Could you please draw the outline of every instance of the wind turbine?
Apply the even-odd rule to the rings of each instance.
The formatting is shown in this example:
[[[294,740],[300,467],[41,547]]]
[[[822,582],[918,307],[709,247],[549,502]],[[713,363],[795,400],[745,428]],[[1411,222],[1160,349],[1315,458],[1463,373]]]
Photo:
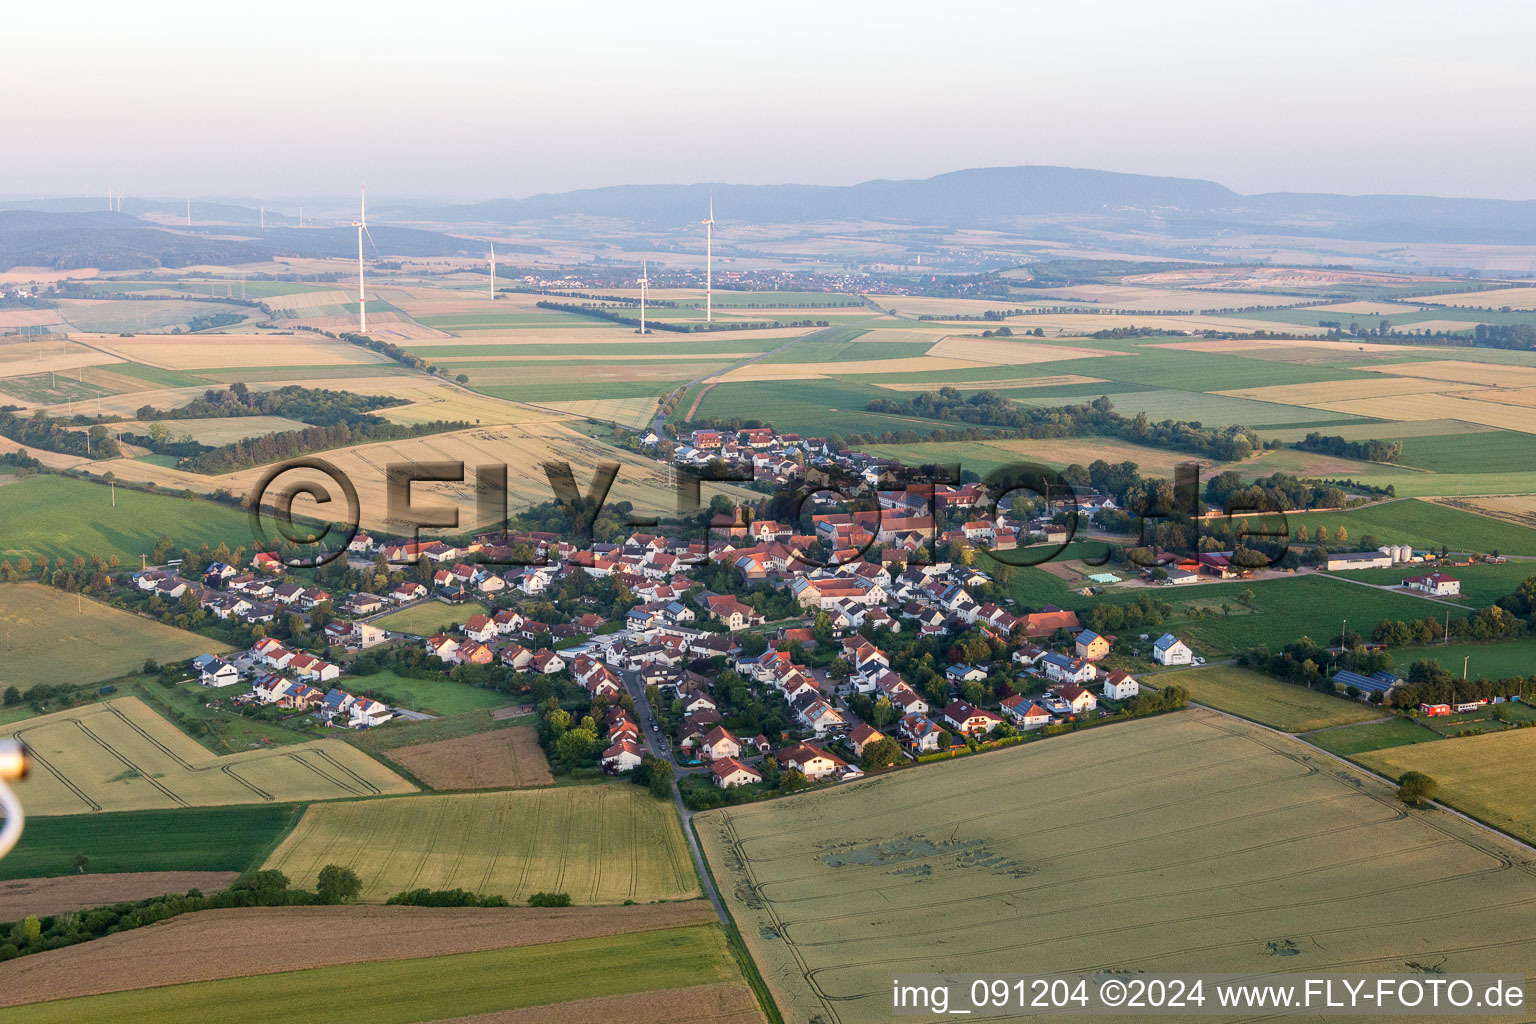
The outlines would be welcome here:
[[[706,228],[706,322],[712,322],[712,228],[714,224],[711,189],[709,201],[709,210],[708,217],[701,222]]]
[[[490,242],[489,264],[490,276],[490,299],[494,302],[496,298],[495,283],[495,270],[496,268],[494,250],[494,241]]]
[[[649,283],[647,274],[648,268],[647,260],[642,263],[642,274],[638,281],[640,292],[640,332],[643,336],[646,332],[645,316],[646,312],[646,301]]]
[[[359,289],[359,334],[366,334],[366,301],[364,273],[363,238],[366,233],[370,244],[378,251],[366,224],[366,183],[363,182],[360,200],[360,218],[352,223],[358,230],[358,267]]]

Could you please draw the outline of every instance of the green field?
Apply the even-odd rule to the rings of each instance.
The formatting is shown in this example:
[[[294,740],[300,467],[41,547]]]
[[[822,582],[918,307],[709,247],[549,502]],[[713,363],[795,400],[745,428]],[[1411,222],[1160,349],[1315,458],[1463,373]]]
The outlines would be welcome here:
[[[1519,675],[1530,675],[1536,672],[1536,637],[1528,636],[1520,639],[1480,643],[1454,643],[1392,649],[1392,654],[1400,673],[1417,660],[1435,660],[1444,669],[1459,677],[1465,661],[1468,678],[1498,679]]]
[[[152,871],[245,871],[254,867],[298,817],[301,808],[292,805],[268,805],[125,812],[28,818],[22,838],[14,850],[0,861],[0,879],[47,877],[76,873],[73,862],[75,853],[84,853],[91,859],[87,870],[92,874]]]
[[[421,636],[429,636],[450,626],[461,625],[476,614],[489,614],[490,610],[486,605],[477,601],[471,601],[458,605],[448,605],[432,598],[373,620],[374,625],[386,630]]]
[[[1443,571],[1461,581],[1461,596],[1445,598],[1475,607],[1484,607],[1495,603],[1498,598],[1512,594],[1525,579],[1536,576],[1536,562],[1514,561],[1501,564],[1476,564],[1460,567],[1448,567]],[[1424,575],[1434,570],[1423,566],[1406,565],[1387,569],[1337,571],[1336,575],[1377,585],[1399,585],[1402,579]]]
[[[912,431],[923,434],[954,425],[930,420],[864,411],[868,403],[875,398],[903,400],[911,396],[846,380],[812,380],[717,383],[705,394],[693,418],[754,419],[769,423],[782,432],[797,432],[809,436],[833,437],[851,433],[883,433],[889,431]]]
[[[313,805],[264,866],[284,871],[297,885],[311,885],[323,865],[334,863],[352,867],[363,881],[363,901],[381,902],[391,895],[416,887],[465,889],[504,896],[517,904],[536,891],[567,891],[578,905],[693,898],[701,892],[672,803],[656,800],[639,787],[623,783],[345,802]]]
[[[1394,779],[1409,771],[1424,772],[1439,782],[1438,799],[1529,842],[1536,841],[1536,793],[1528,783],[1530,767],[1536,757],[1536,729],[1519,729],[1429,743],[1419,743],[1360,754],[1355,760]]]
[[[1255,647],[1275,650],[1306,635],[1319,644],[1338,634],[1343,619],[1350,619],[1350,627],[1367,636],[1379,620],[1416,619],[1446,611],[1445,606],[1398,592],[1373,590],[1310,573],[1264,580],[1193,584],[1186,587],[1113,587],[1101,595],[1085,597],[1068,587],[1063,580],[1036,567],[1016,570],[1009,585],[1012,596],[1024,607],[1034,609],[1048,603],[1080,611],[1098,603],[1127,603],[1146,593],[1174,608],[1165,622],[1140,630],[1156,635],[1167,630],[1179,634],[1200,656],[1215,657]],[[1251,606],[1241,600],[1246,590],[1254,594]],[[1123,573],[1123,567],[1107,566],[1105,570]],[[978,566],[985,569],[989,560],[978,558]]]
[[[1400,464],[1448,474],[1505,472],[1514,467],[1524,467],[1529,464],[1532,442],[1531,435],[1514,431],[1490,431],[1486,432],[1404,438]]]
[[[400,676],[388,670],[371,675],[350,677],[349,691],[358,694],[372,694],[388,703],[435,714],[448,715],[474,710],[504,707],[516,701],[513,697],[500,691],[458,683],[442,678],[415,678]]]
[[[302,1017],[332,1024],[411,1024],[630,993],[642,1000],[647,992],[742,980],[720,927],[711,924],[434,957],[371,962],[222,980],[142,989],[5,1008],[7,1024],[162,1024],[167,1021],[217,1021],[221,1024],[286,1024],[296,1019],[296,1007],[302,1007]]]
[[[1536,897],[1536,876],[1506,867],[1524,854],[1474,826],[1438,813],[1403,812],[1389,788],[1302,743],[1235,719],[1198,709],[1068,735],[797,796],[702,813],[693,820],[724,900],[786,1021],[835,1020],[844,1024],[889,1021],[892,972],[972,974],[1077,971],[1085,964],[1124,972],[1173,972],[1198,961],[1204,971],[1263,974],[1300,964],[1323,973],[1416,960],[1454,970],[1526,970],[1536,954],[1536,929],[1526,904]],[[1509,764],[1504,787],[1529,799],[1529,787],[1507,785],[1522,769]],[[1471,741],[1449,741],[1398,749],[1429,752]]]
[[[1277,680],[1267,675],[1230,665],[1218,665],[1144,676],[1147,684],[1158,687],[1175,684],[1184,686],[1196,701],[1287,732],[1299,733],[1326,727],[1359,722],[1381,717],[1382,712],[1362,705],[1358,702]]]
[[[1357,544],[1364,534],[1373,534],[1380,544],[1409,544],[1421,549],[1438,548],[1443,544],[1452,550],[1536,555],[1536,530],[1421,500],[1403,500],[1378,503],[1343,512],[1324,512],[1287,515],[1287,522],[1293,535],[1299,525],[1306,524],[1312,533],[1319,524],[1325,525],[1332,537],[1340,526],[1346,526],[1351,545]],[[1350,546],[1340,547],[1334,543],[1330,550],[1357,550]]]
[[[0,664],[0,686],[16,685],[24,692],[39,683],[92,683],[114,678],[140,669],[147,657],[163,662],[180,661],[204,653],[224,653],[228,645],[47,586],[36,584],[0,584],[0,632],[4,646]],[[17,489],[18,485],[8,485],[5,490]]]
[[[202,544],[249,548],[253,540],[248,516],[239,509],[204,500],[117,488],[115,508],[111,489],[103,484],[52,474],[33,476],[0,489],[0,521],[5,524],[4,538],[0,542],[0,558],[16,561],[21,556],[99,556],[104,559],[116,554],[125,565],[138,566],[142,555],[150,554],[160,536],[170,537],[177,546],[197,550]]]
[[[1393,747],[1438,740],[1438,735],[1414,719],[1391,718],[1384,721],[1327,729],[1306,735],[1306,740],[1326,750],[1344,757],[1353,757],[1358,754]]]

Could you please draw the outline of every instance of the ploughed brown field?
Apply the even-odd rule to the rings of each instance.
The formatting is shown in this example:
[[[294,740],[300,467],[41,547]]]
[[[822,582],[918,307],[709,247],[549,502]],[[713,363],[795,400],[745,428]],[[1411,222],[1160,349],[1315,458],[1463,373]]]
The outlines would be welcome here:
[[[439,790],[503,788],[551,785],[554,780],[533,728],[515,727],[396,748],[387,752],[388,759],[401,765],[431,788]]]
[[[210,893],[224,889],[238,876],[236,872],[180,871],[176,872],[137,872],[93,875],[89,874],[0,882],[0,921],[14,921],[29,915],[43,916],[108,905],[124,901],[134,901],[171,893],[184,893],[193,887]]]
[[[78,945],[18,958],[0,965],[0,1006],[181,983],[268,974],[350,963],[417,958],[596,937],[714,922],[715,916],[708,901],[597,908],[449,908],[354,906],[255,908],[202,911]]]
[[[651,991],[638,995],[626,994],[447,1019],[434,1024],[587,1024],[594,1021],[623,1021],[628,1024],[758,1024],[764,1019],[749,989],[739,984],[719,983]]]

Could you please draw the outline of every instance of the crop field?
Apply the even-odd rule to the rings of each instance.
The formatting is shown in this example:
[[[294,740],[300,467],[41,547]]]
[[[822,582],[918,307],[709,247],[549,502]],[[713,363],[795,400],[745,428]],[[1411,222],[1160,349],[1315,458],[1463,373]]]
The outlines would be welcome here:
[[[1318,525],[1326,526],[1331,537],[1336,536],[1338,527],[1345,526],[1353,544],[1366,534],[1377,536],[1379,544],[1409,544],[1421,549],[1438,548],[1443,544],[1454,550],[1473,550],[1486,553],[1496,549],[1505,554],[1536,555],[1536,530],[1423,500],[1407,500],[1373,504],[1346,511],[1294,514],[1286,516],[1292,534],[1304,523],[1314,536]]]
[[[42,475],[21,480],[0,490],[0,523],[4,523],[4,535],[0,539],[0,558],[15,561],[21,556],[101,556],[104,560],[116,554],[125,566],[138,566],[141,556],[150,554],[160,536],[170,537],[177,546],[196,550],[205,542],[213,547],[226,542],[231,549],[251,546],[253,536],[247,515],[238,508],[171,495],[116,488],[114,508],[112,489],[104,485],[56,475]],[[114,461],[111,465],[126,479],[135,479],[143,467],[135,462]],[[155,468],[141,471],[154,475]]]
[[[363,881],[362,900],[382,903],[389,895],[415,888],[464,888],[478,893],[501,894],[515,905],[537,891],[567,892],[580,905],[694,898],[701,892],[672,803],[655,800],[637,785],[609,784],[316,804],[264,865],[282,871],[298,884],[311,886],[321,867],[331,863],[352,867]]]
[[[374,624],[383,629],[420,636],[428,636],[452,626],[460,625],[476,614],[490,614],[489,608],[481,602],[470,601],[457,605],[449,605],[434,599],[429,599],[373,620]],[[359,677],[365,681],[374,677]]]
[[[549,785],[553,783],[546,757],[538,744],[536,731],[532,727],[519,726],[497,729],[472,735],[392,748],[386,758],[402,766],[427,786],[437,790],[484,789]]]
[[[0,688],[13,685],[25,692],[38,683],[91,683],[111,679],[139,669],[147,657],[166,662],[189,658],[201,653],[223,653],[228,645],[44,585],[30,584],[0,584],[0,631],[3,635],[4,653],[0,660]],[[15,483],[4,490],[20,489]]]
[[[67,300],[60,300],[60,311],[73,329],[84,332],[163,331],[175,326],[185,326],[195,317],[236,312],[249,316],[250,310],[222,304],[173,299],[161,300]]]
[[[177,440],[187,436],[202,444],[215,447],[245,439],[280,432],[306,429],[307,423],[279,416],[241,416],[236,417],[190,419],[184,420],[167,419],[158,421],[171,431],[172,437]],[[136,434],[147,433],[149,424],[135,421],[113,425],[113,429]]]
[[[1408,770],[1426,773],[1439,783],[1438,799],[1481,820],[1530,842],[1536,839],[1536,793],[1520,781],[1527,779],[1532,758],[1536,756],[1536,729],[1517,729],[1475,736],[1401,746],[1360,754],[1355,758],[1362,764],[1395,779]]]
[[[644,429],[658,411],[658,401],[649,397],[634,397],[548,403],[548,407],[579,416],[613,422],[636,429]]]
[[[1136,463],[1142,474],[1172,478],[1176,466],[1188,462],[1201,463],[1203,475],[1212,475],[1229,466],[1196,456],[1103,437],[1075,437],[1055,439],[1009,439],[969,442],[926,442],[914,444],[860,446],[874,454],[899,458],[909,464],[939,463],[973,471],[984,477],[995,468],[1026,462],[1033,462],[1059,468],[1075,463],[1087,466],[1099,459],[1115,464],[1127,461]]]
[[[566,941],[514,946],[440,956],[390,959],[387,954],[362,962],[285,972],[278,983],[261,975],[130,990],[16,1006],[6,1009],[7,1020],[23,1024],[155,1024],[167,1020],[218,1020],[226,1024],[260,1024],[291,1019],[294,1005],[327,1024],[414,1024],[419,1021],[474,1018],[557,1024],[586,1020],[677,1021],[704,1011],[705,1019],[741,1024],[762,1020],[756,1007],[740,996],[741,978],[719,925],[707,924]],[[573,995],[605,1007],[600,1016],[587,1016]],[[659,1002],[660,1016],[642,1008],[634,1015],[625,1008]],[[537,1008],[527,1016],[507,1014],[521,1008]],[[258,948],[242,959],[263,960]],[[718,988],[726,988],[734,998],[727,1002]],[[724,1014],[717,1018],[709,1008],[718,1006]]]
[[[1380,721],[1320,730],[1309,734],[1304,739],[1339,756],[1352,758],[1357,754],[1404,745],[1439,740],[1440,736],[1414,719],[1393,717]]]
[[[1484,607],[1494,604],[1498,598],[1512,594],[1525,579],[1536,576],[1536,563],[1514,561],[1501,564],[1476,564],[1451,568],[1447,571],[1461,582],[1461,593],[1459,597],[1448,597],[1443,600],[1456,601],[1472,607]],[[1404,578],[1424,575],[1429,570],[1421,566],[1406,565],[1387,569],[1375,569],[1340,571],[1335,575],[1381,586],[1398,586]]]
[[[1463,511],[1527,527],[1536,527],[1536,494],[1505,494],[1488,496],[1440,499],[1436,503]]]
[[[233,804],[287,802],[410,792],[415,788],[349,744],[326,740],[215,757],[133,696],[54,713],[4,727],[4,733],[26,742],[33,752],[34,772],[16,788],[30,814],[38,816]]]
[[[1514,309],[1536,309],[1536,287],[1495,288],[1487,291],[1455,292],[1444,294],[1418,296],[1415,301],[1457,307],[1485,307],[1495,309],[1506,307]]]
[[[1093,967],[1116,971],[1175,971],[1198,959],[1203,970],[1258,974],[1281,970],[1394,972],[1411,959],[1454,970],[1525,970],[1536,951],[1536,926],[1524,905],[1536,895],[1536,877],[1508,869],[1513,845],[1440,813],[1403,812],[1389,788],[1285,737],[1206,711],[1194,710],[1032,744],[802,796],[701,814],[695,825],[728,907],[787,1020],[848,1024],[888,1020],[891,972],[1016,972],[1021,962],[1038,974]]]
[[[218,871],[243,872],[254,867],[298,817],[299,807],[281,804],[254,805],[29,817],[20,843],[0,863],[0,880],[75,875],[74,854],[87,854],[89,873]]]
[[[1383,712],[1365,706],[1356,701],[1341,698],[1275,679],[1267,675],[1230,665],[1215,665],[1172,672],[1161,672],[1143,677],[1147,684],[1158,687],[1175,684],[1184,686],[1196,701],[1287,732],[1298,733],[1323,728],[1361,722],[1381,717]]]
[[[101,352],[125,360],[173,370],[212,369],[230,367],[275,367],[340,364],[376,364],[385,362],[384,358],[360,347],[306,332],[294,333],[191,335],[148,335],[128,337],[100,334],[76,336]]]

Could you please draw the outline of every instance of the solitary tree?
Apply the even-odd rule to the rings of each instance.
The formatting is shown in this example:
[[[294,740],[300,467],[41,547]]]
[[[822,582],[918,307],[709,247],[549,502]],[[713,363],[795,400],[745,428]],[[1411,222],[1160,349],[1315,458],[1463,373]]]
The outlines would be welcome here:
[[[84,852],[77,852],[72,859],[72,865],[76,868],[77,872],[83,874],[90,863],[89,857]]]
[[[355,872],[347,867],[331,864],[321,869],[318,876],[316,890],[321,902],[329,904],[352,902],[359,897],[361,890],[360,880]]]
[[[1431,777],[1418,771],[1408,771],[1400,777],[1397,797],[1404,802],[1416,807],[1422,806],[1425,802],[1433,799],[1438,791],[1438,783]]]

